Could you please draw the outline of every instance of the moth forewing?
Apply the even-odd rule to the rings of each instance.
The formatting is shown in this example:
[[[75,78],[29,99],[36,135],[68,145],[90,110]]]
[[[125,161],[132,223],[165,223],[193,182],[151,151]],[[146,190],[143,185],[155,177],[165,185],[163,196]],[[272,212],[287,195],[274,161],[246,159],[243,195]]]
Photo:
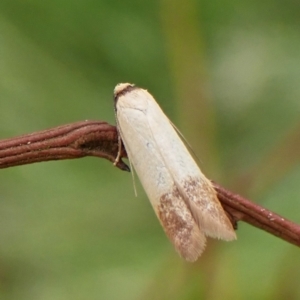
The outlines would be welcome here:
[[[218,200],[211,183],[202,173],[172,126],[170,122],[154,99],[147,91],[130,84],[120,84],[115,87],[115,106],[118,130],[126,149],[128,156],[165,231],[179,253],[186,259],[190,261],[196,260],[204,249],[206,240],[205,235],[226,240],[234,240],[236,236],[232,226]]]
[[[222,207],[218,199],[215,191],[210,181],[204,177],[193,178],[191,177],[185,180],[179,185],[183,190],[182,194],[186,196],[184,199],[188,205],[194,218],[198,224],[200,228],[204,231],[205,235],[215,238],[222,239],[228,241],[236,239],[236,235],[233,229],[232,225]]]

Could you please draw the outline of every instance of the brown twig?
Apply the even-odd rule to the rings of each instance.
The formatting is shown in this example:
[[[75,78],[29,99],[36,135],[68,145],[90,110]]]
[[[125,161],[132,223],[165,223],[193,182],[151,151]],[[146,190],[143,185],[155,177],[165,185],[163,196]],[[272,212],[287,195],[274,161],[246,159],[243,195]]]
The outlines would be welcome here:
[[[93,156],[105,158],[114,163],[118,150],[118,143],[117,132],[115,127],[105,122],[93,121],[84,121],[70,124],[39,132],[34,133],[15,138],[0,141],[0,168],[5,168],[37,162],[53,160],[80,158],[86,156]],[[238,195],[233,193],[214,183],[219,199],[225,210],[231,217],[234,225],[239,221],[243,221],[256,227],[266,231],[296,246],[300,246],[300,225],[294,223]],[[126,164],[121,159],[117,165],[121,170],[129,170]],[[127,157],[125,150],[123,148],[121,157]]]
[[[0,141],[0,169],[20,165],[28,164],[36,162],[55,160],[80,158],[86,156],[94,156],[104,158],[114,162],[118,152],[117,136],[117,132],[115,127],[105,122],[93,121],[83,121],[61,126],[54,128],[14,138]],[[116,166],[123,170],[129,170],[126,164],[120,160]],[[124,148],[122,151],[122,157],[127,157]]]
[[[300,225],[299,225],[288,220],[279,215],[268,210],[248,200],[237,194],[235,194],[227,190],[215,183],[213,183],[219,199],[222,205],[225,210],[232,218],[234,222],[243,221],[251,225],[261,229],[270,233],[288,242],[297,246],[300,246]]]

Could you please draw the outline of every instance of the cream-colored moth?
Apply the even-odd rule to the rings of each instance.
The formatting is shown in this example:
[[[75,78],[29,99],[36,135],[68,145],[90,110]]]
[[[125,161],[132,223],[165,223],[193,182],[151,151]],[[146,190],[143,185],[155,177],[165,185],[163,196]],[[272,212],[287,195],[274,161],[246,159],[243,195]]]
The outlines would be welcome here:
[[[114,91],[116,120],[119,134],[124,144],[128,157],[138,176],[165,232],[181,256],[190,261],[195,261],[202,253],[206,244],[206,236],[229,241],[236,239],[236,235],[231,223],[217,198],[216,193],[211,183],[202,173],[173,127],[170,121],[163,112],[152,96],[145,90],[128,83],[121,83],[116,86]]]

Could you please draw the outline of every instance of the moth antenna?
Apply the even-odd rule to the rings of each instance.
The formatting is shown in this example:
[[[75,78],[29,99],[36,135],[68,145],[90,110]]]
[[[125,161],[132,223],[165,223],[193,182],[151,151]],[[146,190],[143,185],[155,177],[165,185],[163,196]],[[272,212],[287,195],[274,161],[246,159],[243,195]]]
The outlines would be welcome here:
[[[115,112],[116,124],[118,126],[116,126],[118,134],[118,151],[117,156],[113,164],[115,167],[120,160],[121,156],[122,145],[122,141],[120,132],[120,128],[118,122],[118,120],[116,114],[116,110]],[[131,165],[130,166],[131,168]]]
[[[133,167],[130,159],[129,158],[129,163],[131,171],[132,177],[133,186],[134,190],[134,193],[136,197],[138,196],[137,191],[135,177],[134,172],[135,174],[135,171]]]
[[[169,120],[170,123],[183,141],[185,145],[186,145],[193,156],[200,165],[201,161],[198,157],[190,144],[181,132],[171,120]]]
[[[119,161],[121,156],[122,145],[121,130],[119,126],[117,116],[116,117],[117,128],[118,134],[118,153],[114,163],[115,166]],[[134,192],[134,193],[137,198],[137,191],[136,184],[135,180],[134,169],[132,165],[131,160],[129,156],[129,153],[127,153],[130,167],[132,177]],[[126,148],[124,144],[125,150]],[[116,113],[115,114],[116,116]]]

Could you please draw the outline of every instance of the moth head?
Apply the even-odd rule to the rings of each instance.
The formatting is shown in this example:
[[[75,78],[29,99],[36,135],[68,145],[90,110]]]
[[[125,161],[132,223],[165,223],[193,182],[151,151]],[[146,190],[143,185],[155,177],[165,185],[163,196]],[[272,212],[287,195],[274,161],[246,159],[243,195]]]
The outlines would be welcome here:
[[[152,96],[145,90],[138,87],[133,84],[125,83],[120,83],[115,87],[114,92],[114,103],[115,111],[117,111],[121,108],[127,108],[144,112],[147,110],[148,105],[149,97],[152,98]]]
[[[114,90],[114,97],[116,101],[121,95],[125,95],[126,93],[131,91],[132,90],[136,88],[137,87],[133,84],[127,83],[121,83],[117,84]]]

